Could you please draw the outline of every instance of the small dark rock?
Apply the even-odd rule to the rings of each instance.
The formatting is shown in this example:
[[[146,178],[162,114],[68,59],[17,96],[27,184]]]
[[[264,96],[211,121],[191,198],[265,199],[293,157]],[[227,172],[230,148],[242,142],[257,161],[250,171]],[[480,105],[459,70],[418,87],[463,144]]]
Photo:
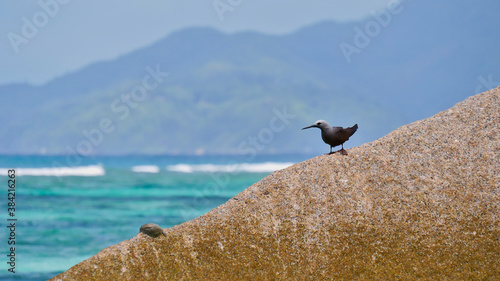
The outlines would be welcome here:
[[[140,233],[142,233],[155,238],[161,235],[166,236],[162,229],[159,225],[151,223],[147,224],[145,224],[141,226],[140,231]]]

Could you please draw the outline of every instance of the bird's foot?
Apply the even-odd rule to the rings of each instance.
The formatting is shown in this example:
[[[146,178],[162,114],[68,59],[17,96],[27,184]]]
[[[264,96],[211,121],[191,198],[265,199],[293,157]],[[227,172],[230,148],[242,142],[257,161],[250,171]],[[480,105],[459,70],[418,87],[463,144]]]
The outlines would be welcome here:
[[[340,152],[340,154],[345,155],[345,156],[348,155],[347,151],[345,149],[341,149],[336,152]]]
[[[348,155],[347,151],[344,149],[340,149],[340,150],[327,153],[326,154],[326,155],[330,155],[334,154],[338,152],[343,155]]]

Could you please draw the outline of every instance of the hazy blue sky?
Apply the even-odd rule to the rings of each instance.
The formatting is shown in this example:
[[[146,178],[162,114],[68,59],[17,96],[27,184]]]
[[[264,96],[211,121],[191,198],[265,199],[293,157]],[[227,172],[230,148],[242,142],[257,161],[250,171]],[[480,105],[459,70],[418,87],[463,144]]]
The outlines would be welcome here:
[[[303,26],[325,20],[349,21],[362,19],[372,11],[384,8],[391,0],[310,0],[306,1],[288,0],[212,0],[194,1],[154,0],[138,1],[108,0],[104,1],[92,0],[79,1],[61,0],[19,1],[0,0],[0,84],[15,82],[43,83],[64,73],[76,70],[92,62],[107,59],[111,59],[135,49],[148,45],[174,31],[191,26],[210,26],[229,32],[244,30],[253,30],[268,33],[287,33]]]

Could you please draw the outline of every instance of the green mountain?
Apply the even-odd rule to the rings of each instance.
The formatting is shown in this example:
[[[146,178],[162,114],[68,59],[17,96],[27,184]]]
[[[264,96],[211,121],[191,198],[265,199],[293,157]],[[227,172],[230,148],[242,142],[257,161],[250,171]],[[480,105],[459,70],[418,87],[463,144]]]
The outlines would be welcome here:
[[[0,86],[0,120],[6,120],[0,128],[0,153],[64,153],[97,154],[153,153],[241,153],[250,155],[256,153],[327,152],[329,147],[322,143],[318,132],[299,130],[319,119],[324,119],[335,125],[348,126],[359,123],[359,130],[345,146],[350,147],[378,138],[404,124],[427,117],[469,96],[498,85],[500,80],[498,47],[500,42],[498,7],[495,1],[485,1],[479,4],[464,0],[433,3],[403,1],[399,13],[384,12],[360,22],[350,23],[325,22],[316,24],[286,35],[268,35],[251,32],[227,34],[207,28],[191,28],[172,34],[150,46],[110,61],[96,63],[37,87],[21,84]]]

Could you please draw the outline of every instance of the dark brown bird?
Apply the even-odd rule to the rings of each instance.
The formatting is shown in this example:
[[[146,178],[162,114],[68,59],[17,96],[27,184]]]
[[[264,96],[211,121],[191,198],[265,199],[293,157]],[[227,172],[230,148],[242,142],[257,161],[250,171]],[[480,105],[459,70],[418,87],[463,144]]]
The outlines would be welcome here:
[[[339,152],[343,155],[347,155],[347,151],[343,147],[343,143],[347,141],[358,129],[358,125],[356,123],[354,126],[346,128],[338,127],[331,127],[326,121],[322,120],[317,120],[313,125],[306,127],[302,128],[302,130],[314,127],[321,128],[321,134],[322,138],[325,143],[330,145],[330,154],[334,153]],[[342,147],[339,151],[332,152],[332,148],[339,145],[342,145]]]

